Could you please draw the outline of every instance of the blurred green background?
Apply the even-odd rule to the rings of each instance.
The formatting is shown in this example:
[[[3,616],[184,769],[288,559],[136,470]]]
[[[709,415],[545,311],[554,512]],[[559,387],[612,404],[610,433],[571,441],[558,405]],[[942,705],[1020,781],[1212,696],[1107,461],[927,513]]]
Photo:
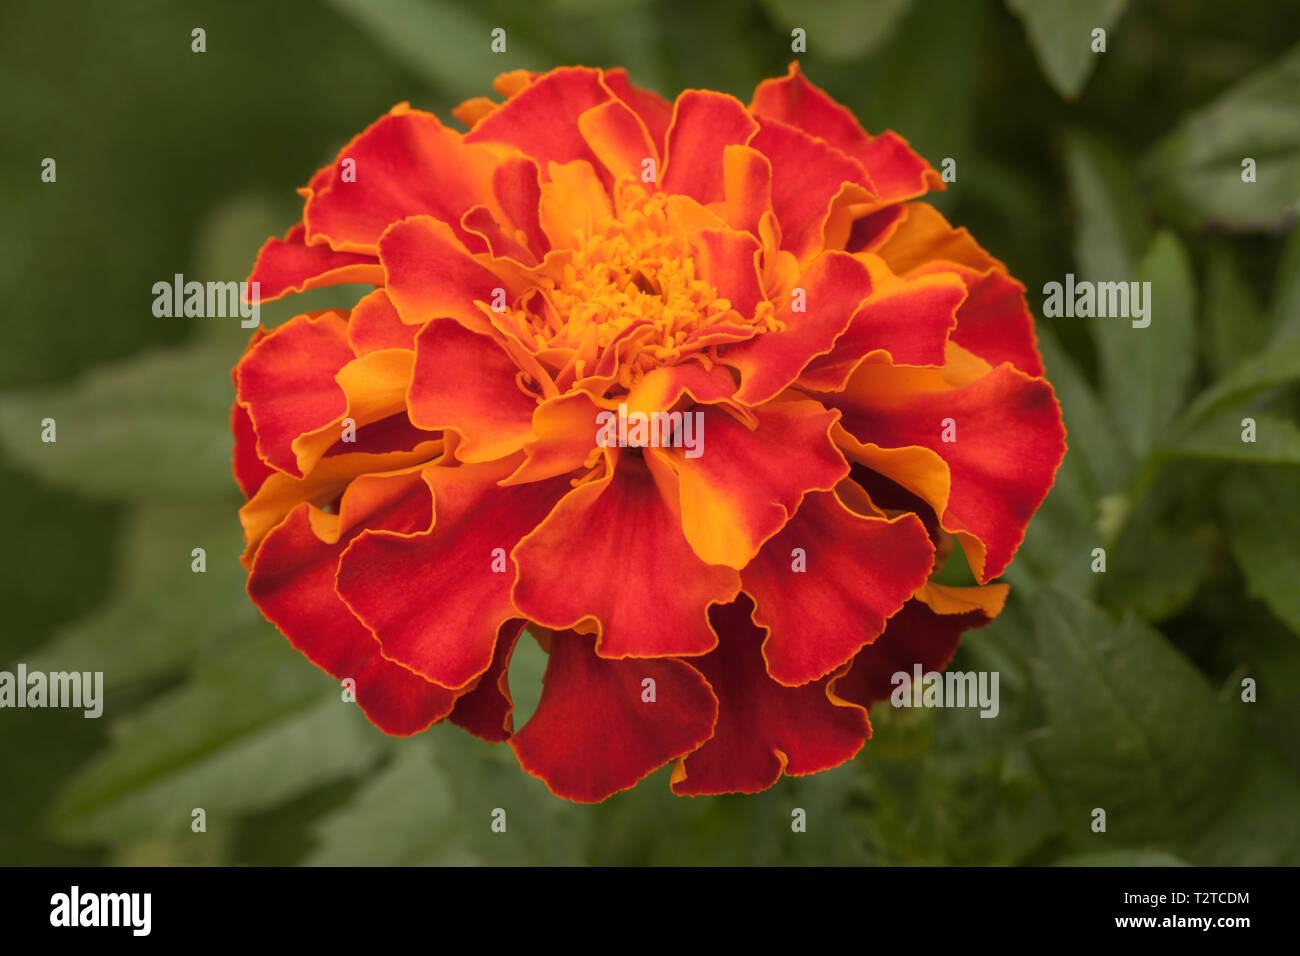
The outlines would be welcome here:
[[[136,3],[13,4],[0,43],[1,272],[8,306],[0,358],[0,493],[9,517],[0,550],[0,669],[104,670],[108,701],[100,721],[69,710],[0,710],[0,863],[867,863],[871,864],[1300,863],[1300,322],[1300,242],[1293,227],[1300,187],[1300,6],[1287,0],[1224,5],[1217,0],[542,0]],[[806,75],[852,108],[870,131],[894,127],[934,164],[954,157],[958,179],[935,202],[1026,282],[1035,311],[1043,284],[1066,275],[1154,282],[1154,324],[1140,333],[1115,320],[1039,319],[1041,345],[1068,422],[1070,453],[1010,572],[1013,594],[1002,618],[970,638],[953,666],[1001,672],[1001,716],[981,721],[975,711],[872,711],[875,737],[851,764],[750,797],[673,798],[664,772],[594,808],[564,804],[516,767],[512,755],[443,726],[411,740],[385,739],[261,619],[243,594],[236,493],[228,468],[229,369],[249,334],[235,320],[154,318],[151,285],[178,272],[197,279],[243,279],[262,240],[297,219],[297,188],[350,137],[401,99],[442,115],[507,69],[626,65],[634,81],[667,95],[702,86],[747,97],[758,80],[785,72],[794,26],[807,30]],[[263,308],[266,324],[349,297],[336,288]],[[539,677],[538,652],[518,655],[519,682]],[[507,53],[489,53],[489,30],[507,28]],[[191,548],[207,549],[207,573],[191,573]],[[1093,27],[1107,29],[1106,53],[1087,49]],[[489,831],[494,807],[508,809],[507,833]],[[57,419],[57,444],[39,441],[45,416]],[[791,833],[792,808],[807,810],[807,833]],[[1241,442],[1241,418],[1256,419],[1258,441]],[[207,832],[190,831],[193,807],[207,810]],[[43,158],[57,160],[57,182],[40,182]],[[1245,156],[1258,161],[1257,182],[1240,181]],[[1092,832],[1092,808],[1107,809],[1107,832]],[[1107,573],[1090,572],[1096,547],[1107,549]],[[206,30],[206,53],[191,52],[192,28]],[[1242,702],[1243,679],[1256,681],[1256,702]]]

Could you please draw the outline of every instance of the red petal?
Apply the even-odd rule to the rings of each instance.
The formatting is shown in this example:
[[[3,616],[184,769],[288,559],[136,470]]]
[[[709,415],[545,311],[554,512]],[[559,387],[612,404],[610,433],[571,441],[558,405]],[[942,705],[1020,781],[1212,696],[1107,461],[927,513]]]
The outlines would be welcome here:
[[[822,228],[842,184],[851,183],[861,187],[867,200],[874,191],[874,186],[861,164],[839,150],[790,125],[775,120],[759,118],[759,129],[750,142],[752,147],[762,152],[770,161],[772,169],[772,206],[781,225],[782,246],[802,260],[823,247]]]
[[[826,433],[836,416],[812,400],[772,403],[754,410],[758,425],[752,431],[715,405],[695,410],[702,415],[703,452],[696,458],[685,457],[682,449],[653,450],[673,462],[679,474],[682,526],[695,552],[704,562],[742,569],[758,551],[760,546],[784,525],[808,490],[831,490],[850,470]]]
[[[326,241],[336,250],[375,254],[381,235],[389,225],[415,215],[429,215],[451,224],[458,231],[461,217],[471,206],[492,201],[492,174],[500,159],[487,147],[467,145],[459,133],[443,126],[432,114],[411,110],[402,104],[344,146],[323,185],[310,189],[303,216],[309,242]],[[340,173],[345,159],[354,160],[355,181],[345,181]]]
[[[673,104],[651,91],[635,86],[628,81],[626,69],[618,68],[605,71],[603,75],[605,85],[621,100],[634,110],[644,123],[659,154],[663,155],[668,128],[672,118]]]
[[[889,698],[895,686],[891,676],[902,671],[912,680],[915,665],[920,665],[922,673],[942,670],[956,653],[962,631],[985,626],[992,618],[981,609],[957,614],[937,614],[920,600],[911,600],[888,623],[883,634],[857,654],[850,669],[833,684],[834,691],[843,698],[865,706]]]
[[[428,527],[429,495],[417,473],[394,477],[365,477],[357,479],[344,495],[340,514],[333,517],[303,503],[267,535],[253,563],[247,589],[252,599],[298,650],[333,677],[355,679],[357,702],[372,722],[391,735],[409,735],[423,730],[452,711],[456,695],[383,658],[375,638],[349,611],[333,589],[339,555],[363,526],[405,531]],[[312,530],[317,521],[326,529],[322,537]]]
[[[952,340],[995,366],[1006,361],[1030,376],[1041,376],[1045,372],[1037,350],[1033,318],[1025,299],[1025,289],[1022,284],[996,268],[981,272],[953,263],[938,261],[913,271],[913,275],[936,274],[957,274],[966,285],[969,293],[956,313],[956,327],[952,334]]]
[[[757,263],[760,250],[759,241],[748,233],[726,230],[704,229],[695,237],[699,276],[714,285],[720,298],[729,300],[732,307],[744,317],[752,317],[759,302],[765,301]]]
[[[742,383],[736,397],[741,402],[756,404],[769,400],[790,385],[815,356],[829,351],[872,289],[870,274],[864,264],[846,252],[828,251],[816,258],[800,276],[794,291],[803,290],[805,311],[793,311],[794,295],[783,297],[775,317],[786,325],[785,331],[767,332],[750,340],[721,350],[719,360],[740,370]]]
[[[1066,448],[1060,410],[1050,384],[1041,379],[1033,379],[1005,364],[962,387],[951,387],[933,370],[864,364],[854,375],[843,393],[827,399],[844,411],[843,428],[857,440],[889,448],[923,447],[932,450],[948,464],[951,484],[947,504],[923,494],[941,516],[945,530],[970,532],[986,546],[986,556],[967,555],[980,582],[993,578],[1006,567],[1022,539],[1029,520],[1050,489]],[[941,440],[945,418],[955,422],[955,442]]]
[[[491,326],[485,315],[473,304],[476,300],[491,305],[497,288],[506,289],[507,299],[511,298],[512,285],[481,264],[469,254],[447,224],[421,215],[393,225],[380,241],[380,256],[387,273],[387,291],[391,301],[405,322],[419,325],[438,317],[452,317],[471,329],[487,331]]]
[[[381,642],[385,656],[448,688],[463,688],[491,666],[499,626],[518,616],[508,594],[516,576],[514,562],[508,556],[518,541],[542,520],[570,485],[562,479],[500,489],[496,483],[513,469],[512,461],[487,465],[436,466],[424,470],[425,480],[433,487],[435,523],[431,530],[410,535],[366,531],[347,550],[340,562],[337,584],[338,593]],[[494,561],[505,570],[494,571]]]
[[[521,541],[514,554],[520,570],[513,597],[521,614],[550,628],[568,628],[591,616],[597,621],[597,653],[607,658],[703,655],[716,645],[716,636],[708,625],[708,605],[733,600],[740,587],[736,571],[699,561],[687,543],[671,500],[666,501],[644,460],[631,453],[620,454],[612,475],[582,485],[570,492],[535,530]]]
[[[847,329],[829,353],[812,359],[800,377],[800,385],[816,390],[836,391],[841,389],[863,358],[872,352],[883,351],[898,365],[944,365],[945,347],[967,294],[965,285],[949,272],[905,281],[895,281],[881,288],[876,288],[853,317]]]
[[[713,610],[711,619],[721,638],[716,651],[692,662],[708,680],[720,704],[714,736],[687,757],[674,771],[672,789],[679,794],[755,793],[772,786],[783,773],[793,775],[815,773],[838,765],[855,756],[870,732],[865,709],[840,700],[829,691],[829,677],[793,688],[780,686],[768,676],[760,650],[762,632],[750,622],[751,603],[742,597],[737,603]]]
[[[513,731],[513,701],[509,691],[508,674],[511,656],[524,627],[524,621],[507,621],[501,628],[498,634],[492,663],[480,678],[475,688],[458,699],[449,719],[472,734],[490,742],[499,743],[509,738]]]
[[[724,148],[729,145],[747,143],[758,127],[740,102],[733,97],[712,91],[687,90],[676,99],[671,126],[667,134],[666,156],[660,187],[667,192],[688,195],[703,204],[724,199]]]
[[[610,99],[612,93],[602,84],[599,70],[582,67],[563,67],[539,77],[465,135],[465,143],[497,142],[511,144],[537,161],[544,174],[549,162],[564,163],[581,159],[595,164],[597,160],[582,135],[578,125],[579,115]]]
[[[383,268],[373,255],[334,251],[325,243],[309,246],[305,244],[305,227],[300,224],[290,230],[284,239],[270,238],[260,249],[248,281],[259,283],[258,302],[265,303],[293,292],[342,283],[365,283],[382,286],[384,279]]]
[[[456,456],[464,461],[491,461],[516,452],[533,436],[532,415],[537,406],[536,399],[524,393],[516,383],[520,371],[508,354],[492,338],[468,330],[454,319],[434,319],[420,331],[416,341],[416,363],[408,396],[410,421],[424,429],[455,429],[465,440],[456,448]]]
[[[741,583],[756,605],[754,622],[770,631],[762,649],[771,677],[780,684],[796,686],[821,677],[846,664],[862,646],[881,634],[886,622],[925,582],[933,564],[934,550],[924,526],[913,514],[892,519],[862,517],[847,509],[831,491],[807,494],[797,513],[744,570]],[[806,567],[795,571],[793,550],[802,550]]]
[[[414,350],[417,327],[402,321],[384,289],[377,289],[360,300],[352,309],[348,323],[348,339],[357,357],[371,352],[395,348]]]
[[[237,401],[247,409],[257,436],[257,452],[269,464],[289,475],[302,477],[292,442],[301,435],[323,427],[346,413],[348,399],[334,377],[355,356],[347,340],[347,322],[336,311],[296,316],[255,343],[236,367]]]
[[[581,802],[598,802],[633,785],[660,766],[695,749],[711,735],[718,705],[706,682],[692,666],[676,660],[640,660],[612,661],[596,656],[589,637],[568,631],[553,634],[542,694],[536,713],[510,741],[523,768],[543,780],[555,795]],[[654,700],[646,700],[652,687]]]
[[[581,133],[592,151],[614,178],[625,177],[640,182],[643,172],[643,160],[651,158],[658,167],[659,155],[643,123],[629,107],[617,99],[611,99],[582,113],[578,121]]]
[[[232,469],[237,482],[246,499],[251,498],[265,480],[274,470],[263,462],[256,452],[256,435],[246,409],[236,402],[232,407],[231,423],[233,438]]]
[[[804,78],[796,62],[791,64],[786,77],[762,81],[756,89],[750,106],[755,115],[782,121],[820,138],[858,160],[865,168],[882,200],[894,202],[920,195],[929,190],[941,190],[945,188],[942,178],[898,135],[889,130],[874,138],[865,132],[851,112]]]

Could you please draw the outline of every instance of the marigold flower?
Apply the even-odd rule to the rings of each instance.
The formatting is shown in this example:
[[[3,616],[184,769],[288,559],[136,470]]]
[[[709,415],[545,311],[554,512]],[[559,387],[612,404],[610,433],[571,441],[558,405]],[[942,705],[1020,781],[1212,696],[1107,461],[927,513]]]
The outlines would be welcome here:
[[[1000,611],[1008,589],[999,583],[1066,450],[1059,408],[1040,361],[1022,286],[969,236],[917,198],[944,183],[894,132],[872,136],[793,65],[786,76],[760,83],[748,107],[724,93],[690,89],[670,103],[629,83],[624,71],[576,67],[498,77],[503,104],[477,97],[454,110],[466,134],[402,103],[355,138],[305,186],[302,222],[263,246],[252,273],[265,299],[332,283],[375,285],[351,310],[302,314],[272,331],[258,330],[235,371],[234,472],[248,500],[241,511],[251,598],[299,651],[336,678],[354,678],[358,705],[383,732],[410,735],[446,718],[488,741],[509,741],[523,767],[565,798],[598,802],[672,761],[675,793],[760,792],[782,776],[828,770],[855,756],[869,734],[867,705],[888,696],[893,672],[943,668],[965,629],[984,625]],[[549,655],[539,707],[516,731],[507,666],[526,625]],[[602,417],[692,414],[703,445],[683,449],[672,416],[656,441],[599,441]],[[956,541],[980,584],[950,588],[931,580]]]

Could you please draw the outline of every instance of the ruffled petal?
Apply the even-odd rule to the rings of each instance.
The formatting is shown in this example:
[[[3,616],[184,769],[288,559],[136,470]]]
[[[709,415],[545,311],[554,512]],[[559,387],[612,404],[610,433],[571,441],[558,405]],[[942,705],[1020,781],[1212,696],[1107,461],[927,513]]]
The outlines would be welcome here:
[[[663,155],[668,129],[672,118],[673,104],[653,92],[631,84],[624,68],[603,71],[603,78],[606,86],[636,113],[645,126],[659,155]]]
[[[800,276],[794,293],[781,302],[776,317],[785,329],[766,333],[749,341],[726,347],[719,352],[721,361],[738,369],[742,380],[736,399],[751,405],[772,399],[793,382],[814,357],[829,351],[873,288],[867,266],[853,256],[842,252],[828,251],[814,260]]]
[[[598,160],[581,133],[578,123],[579,117],[588,110],[612,98],[612,94],[602,81],[599,70],[583,67],[561,67],[537,78],[500,108],[482,120],[465,137],[465,143],[497,142],[512,145],[537,161],[544,174],[550,162],[561,163],[582,160],[595,164]]]
[[[899,136],[889,130],[874,138],[865,132],[851,112],[802,76],[797,62],[792,62],[785,77],[762,81],[755,90],[750,107],[754,114],[787,123],[823,140],[856,159],[867,171],[881,200],[895,202],[918,196],[929,190],[943,190],[945,186],[940,176]]]
[[[783,687],[768,676],[760,649],[763,633],[750,620],[752,604],[745,598],[713,611],[710,617],[721,638],[715,652],[691,662],[707,679],[718,700],[718,717],[713,736],[697,750],[685,757],[674,770],[672,788],[678,794],[702,795],[732,792],[753,793],[767,789],[784,774],[801,775],[827,770],[852,758],[861,748],[870,731],[865,709],[840,699],[829,688],[830,676],[798,687]]]
[[[859,652],[847,672],[832,684],[835,694],[866,707],[877,701],[888,699],[894,689],[893,675],[904,672],[910,681],[918,664],[922,673],[942,670],[954,655],[965,630],[983,627],[997,615],[980,606],[958,613],[938,613],[922,600],[910,600],[888,623],[883,634]]]
[[[813,492],[804,497],[803,504],[778,535],[771,539],[742,573],[743,588],[755,601],[754,621],[769,632],[762,649],[770,676],[780,684],[796,686],[821,677],[849,662],[862,647],[881,633],[887,620],[924,584],[932,566],[934,551],[924,525],[910,513],[891,519],[860,516],[847,509],[833,492]]]
[[[798,379],[801,386],[820,391],[838,391],[844,387],[850,376],[866,356],[878,352],[889,356],[893,364],[939,366],[944,364],[946,346],[967,293],[966,285],[952,273],[943,272],[907,280],[883,279],[874,273],[872,294],[854,314],[848,327],[828,353],[813,358]]]
[[[542,695],[535,713],[510,741],[523,769],[544,781],[555,795],[581,802],[597,802],[630,787],[656,769],[696,748],[711,735],[719,707],[707,683],[691,665],[675,660],[609,660],[595,655],[590,637],[566,630],[552,634]]]
[[[414,535],[367,531],[351,544],[340,559],[337,588],[343,599],[378,638],[385,656],[448,688],[463,688],[490,668],[499,627],[511,618],[519,617],[509,596],[516,569],[510,553],[519,540],[545,517],[569,486],[563,479],[502,488],[496,485],[514,466],[507,461],[484,465],[436,466],[423,470],[434,496],[434,526]]]
[[[569,628],[588,618],[596,619],[596,652],[605,658],[685,656],[705,654],[717,644],[706,613],[710,604],[730,602],[739,591],[740,579],[734,569],[706,564],[694,555],[683,534],[672,498],[671,475],[660,475],[668,490],[661,490],[649,466],[636,454],[622,453],[610,474],[572,490],[537,528],[520,542],[514,553],[520,571],[513,598],[521,614],[549,628]],[[576,579],[588,582],[584,588],[571,587]]]
[[[524,627],[524,621],[516,620],[503,623],[497,637],[492,663],[479,679],[474,689],[460,697],[449,717],[451,721],[481,739],[496,743],[509,739],[513,731],[513,701],[509,690],[508,673],[511,656]]]
[[[287,474],[302,477],[292,443],[301,435],[323,427],[345,414],[348,399],[334,377],[355,356],[347,338],[347,320],[336,311],[297,316],[260,339],[245,355],[236,368],[237,401],[247,410],[257,437],[257,452],[266,463]]]
[[[779,121],[763,118],[749,145],[766,155],[772,167],[771,201],[782,230],[782,248],[790,251],[802,260],[824,248],[823,231],[833,203],[845,183],[859,187],[858,197],[865,209],[875,205],[874,185],[861,164],[841,151],[794,127]]]
[[[397,735],[416,734],[451,712],[457,695],[383,658],[374,636],[344,605],[333,588],[339,555],[363,527],[384,528],[398,533],[428,526],[430,494],[417,474],[392,477],[361,477],[345,493],[339,515],[329,515],[304,502],[265,538],[252,567],[247,590],[254,602],[301,653],[337,679],[354,679],[356,700],[369,719],[387,733]]]
[[[688,90],[680,95],[675,102],[672,122],[667,134],[666,156],[660,186],[666,192],[686,195],[703,204],[724,199],[724,148],[729,145],[744,145],[759,127],[738,100],[725,94],[710,91]]]
[[[854,374],[843,393],[825,399],[844,411],[843,429],[859,441],[889,448],[917,447],[930,450],[947,464],[951,482],[947,501],[936,500],[931,489],[916,488],[890,474],[901,484],[925,498],[940,515],[945,530],[967,532],[981,541],[987,553],[967,556],[979,581],[986,582],[1003,571],[1022,539],[1029,520],[1050,489],[1066,448],[1060,409],[1050,385],[1004,364],[970,383],[955,388],[933,370],[865,364]],[[951,419],[955,440],[944,442],[945,421]]]
[[[353,307],[348,323],[347,336],[351,346],[357,356],[385,349],[414,349],[417,326],[403,322],[384,289],[378,289],[364,297]]]
[[[380,241],[380,257],[387,274],[387,293],[404,322],[420,325],[439,317],[454,318],[470,329],[486,332],[492,326],[475,301],[489,308],[497,296],[496,289],[503,289],[508,301],[513,300],[516,290],[513,284],[484,266],[467,251],[446,223],[420,215],[392,225]]]
[[[807,491],[832,489],[849,471],[848,466],[826,433],[836,417],[817,402],[804,400],[769,404],[752,411],[758,424],[751,430],[715,405],[695,411],[702,416],[700,455],[691,459],[680,449],[653,449],[648,454],[661,455],[673,463],[680,477],[681,521],[687,539],[702,561],[741,569],[754,557],[762,543],[782,528]]]
[[[374,255],[335,251],[324,242],[308,246],[305,241],[305,226],[298,224],[291,228],[283,240],[272,237],[260,249],[247,282],[258,282],[258,301],[266,304],[287,294],[325,286],[347,283],[382,285],[384,281],[384,270]]]
[[[411,216],[428,215],[453,225],[456,230],[463,214],[472,206],[493,201],[492,178],[498,156],[486,147],[469,145],[458,132],[443,126],[433,114],[412,110],[403,103],[343,147],[325,182],[310,190],[304,213],[308,243],[326,242],[337,251],[376,254],[381,235],[391,224]],[[343,163],[351,159],[351,173],[345,177]]]
[[[433,319],[417,336],[415,368],[408,396],[411,422],[424,429],[453,429],[464,438],[455,451],[461,461],[491,461],[517,452],[532,435],[532,417],[538,402],[518,387],[519,369],[511,358],[492,337],[472,332],[453,319]]]

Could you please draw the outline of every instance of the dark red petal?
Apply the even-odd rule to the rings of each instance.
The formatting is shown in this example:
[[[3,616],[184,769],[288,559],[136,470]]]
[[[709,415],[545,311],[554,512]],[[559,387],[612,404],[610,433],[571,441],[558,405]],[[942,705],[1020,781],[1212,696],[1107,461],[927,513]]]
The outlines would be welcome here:
[[[834,692],[843,698],[868,707],[876,701],[888,699],[894,688],[892,678],[895,673],[906,673],[911,681],[916,664],[923,673],[942,670],[955,654],[962,631],[985,626],[992,619],[980,610],[957,614],[937,614],[921,601],[913,598],[889,621],[883,634],[859,652],[848,671],[833,684]]]
[[[338,679],[351,678],[356,681],[356,700],[370,720],[387,733],[397,735],[415,734],[450,713],[457,695],[383,658],[377,641],[340,600],[333,586],[340,554],[363,527],[384,528],[399,532],[428,527],[430,509],[428,489],[415,473],[394,477],[362,477],[345,492],[339,516],[328,515],[304,503],[298,506],[264,540],[254,560],[247,588],[254,602],[294,646],[318,666]],[[325,541],[313,530],[314,518],[327,528]]]
[[[860,648],[881,633],[887,620],[924,584],[932,567],[934,551],[925,527],[913,514],[890,519],[858,516],[843,505],[833,492],[809,492],[796,514],[742,572],[742,585],[756,603],[755,622],[770,631],[762,650],[772,679],[793,687],[824,676],[847,663]],[[802,551],[803,565],[796,570],[795,549]]]
[[[236,402],[232,405],[231,425],[233,437],[232,471],[246,500],[252,497],[267,477],[275,471],[258,456],[256,449],[256,435],[246,409]]]
[[[735,603],[712,610],[711,619],[721,639],[715,652],[692,661],[709,682],[720,704],[714,736],[684,759],[674,771],[672,789],[679,794],[755,793],[772,786],[783,773],[800,776],[829,769],[851,759],[860,749],[870,732],[865,709],[834,697],[828,686],[829,677],[796,687],[783,687],[768,676],[760,649],[763,633],[750,620],[752,603],[743,597]]]
[[[385,656],[448,688],[462,688],[490,668],[499,627],[508,619],[520,617],[509,597],[517,569],[509,555],[520,539],[541,521],[570,486],[565,479],[499,488],[496,483],[514,469],[513,461],[485,465],[437,466],[425,469],[425,478],[433,489],[435,522],[431,530],[408,535],[366,531],[347,549],[340,562],[337,589],[345,601],[378,638]]]
[[[717,703],[705,680],[688,664],[674,660],[607,660],[594,654],[591,637],[567,631],[553,633],[542,695],[536,713],[510,741],[523,768],[543,780],[555,795],[581,802],[598,802],[633,785],[660,766],[695,749],[710,736],[717,716]]]
[[[513,731],[513,701],[509,691],[508,673],[511,656],[524,627],[524,621],[515,620],[504,623],[498,634],[492,663],[480,678],[474,689],[460,697],[449,717],[451,721],[479,738],[495,743],[509,739]]]
[[[703,655],[714,647],[717,638],[708,623],[708,605],[731,601],[740,589],[739,577],[733,569],[705,563],[695,556],[685,538],[672,499],[673,487],[662,493],[644,460],[636,454],[620,454],[612,475],[574,488],[536,529],[521,541],[514,554],[520,570],[513,597],[521,615],[552,628],[568,628],[591,616],[598,622],[597,653],[607,658]]]

